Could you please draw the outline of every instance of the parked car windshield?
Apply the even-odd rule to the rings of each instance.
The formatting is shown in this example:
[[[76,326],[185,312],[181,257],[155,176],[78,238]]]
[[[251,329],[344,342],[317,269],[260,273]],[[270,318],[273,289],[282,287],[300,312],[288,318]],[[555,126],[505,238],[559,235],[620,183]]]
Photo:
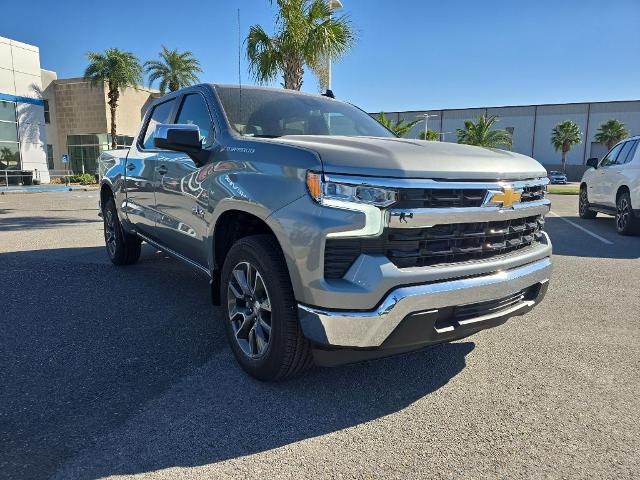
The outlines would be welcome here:
[[[353,136],[395,137],[392,133],[363,111],[349,104],[323,97],[282,91],[250,88],[243,88],[241,94],[239,87],[215,86],[230,125],[241,135],[254,137],[273,138],[288,135],[330,135]]]

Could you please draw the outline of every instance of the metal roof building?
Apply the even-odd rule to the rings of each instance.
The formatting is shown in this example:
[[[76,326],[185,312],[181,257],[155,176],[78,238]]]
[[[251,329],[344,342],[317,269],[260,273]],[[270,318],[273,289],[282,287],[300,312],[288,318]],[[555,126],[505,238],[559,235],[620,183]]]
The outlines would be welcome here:
[[[551,132],[554,126],[563,120],[571,120],[578,124],[583,134],[583,142],[573,147],[567,157],[567,170],[570,180],[579,180],[586,167],[585,162],[590,157],[602,157],[606,152],[606,146],[594,141],[594,136],[601,124],[612,118],[618,120],[626,125],[630,135],[640,135],[640,100],[620,101],[573,103],[471,108],[467,109],[448,109],[394,112],[385,112],[386,116],[394,121],[402,120],[411,121],[424,118],[424,114],[434,115],[428,121],[429,129],[435,130],[441,133],[441,140],[452,142],[457,142],[456,129],[464,127],[464,120],[474,119],[484,114],[499,116],[497,127],[513,132],[513,151],[534,157],[549,170],[561,168],[561,153],[555,151],[551,143]],[[416,139],[425,126],[424,121],[417,124],[406,137]]]

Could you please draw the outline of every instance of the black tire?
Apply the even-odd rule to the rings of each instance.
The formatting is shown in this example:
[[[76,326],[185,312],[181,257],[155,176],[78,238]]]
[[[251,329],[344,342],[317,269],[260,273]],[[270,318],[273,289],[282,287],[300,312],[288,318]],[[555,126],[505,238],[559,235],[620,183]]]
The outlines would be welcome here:
[[[221,304],[225,314],[225,328],[230,345],[238,362],[247,373],[260,380],[271,381],[283,380],[299,374],[313,365],[310,342],[303,336],[297,316],[297,306],[285,261],[277,242],[271,235],[257,235],[240,239],[232,247],[226,257],[221,276]],[[245,295],[238,278],[246,272],[244,284],[253,286],[254,292]],[[262,303],[268,304],[269,310],[262,308]],[[251,266],[255,276],[251,279]],[[253,329],[253,341],[251,335]]]
[[[579,216],[584,219],[591,219],[596,218],[597,212],[589,208],[590,206],[588,200],[588,195],[586,186],[582,186],[580,189],[579,200]]]
[[[640,219],[635,217],[632,206],[629,192],[625,191],[618,195],[616,202],[616,216],[615,214],[616,228],[617,232],[622,235],[635,235],[640,233]]]
[[[127,265],[134,264],[139,259],[141,252],[141,240],[136,236],[126,233],[121,226],[113,198],[109,198],[103,207],[103,221],[105,245],[110,260],[116,265]]]

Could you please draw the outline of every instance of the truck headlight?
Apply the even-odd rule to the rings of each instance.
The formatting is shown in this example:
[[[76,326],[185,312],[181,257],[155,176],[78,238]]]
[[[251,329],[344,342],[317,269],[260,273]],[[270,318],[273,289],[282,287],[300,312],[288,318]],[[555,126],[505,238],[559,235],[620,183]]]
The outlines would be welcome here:
[[[334,182],[324,181],[321,174],[313,172],[308,172],[306,181],[309,193],[319,204],[332,204],[334,201],[366,204],[384,208],[392,204],[396,201],[396,191],[390,189],[374,186],[349,184],[345,182]]]

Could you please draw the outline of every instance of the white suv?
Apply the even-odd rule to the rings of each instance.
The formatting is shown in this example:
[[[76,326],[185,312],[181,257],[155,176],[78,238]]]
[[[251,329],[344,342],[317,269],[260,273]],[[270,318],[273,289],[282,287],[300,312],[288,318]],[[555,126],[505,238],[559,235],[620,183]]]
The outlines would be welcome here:
[[[591,168],[585,172],[581,181],[579,203],[579,214],[581,218],[594,218],[598,212],[607,214],[615,215],[617,232],[624,235],[640,234],[640,148],[640,136],[636,136],[617,143],[600,162],[597,158],[588,159],[587,164]]]

